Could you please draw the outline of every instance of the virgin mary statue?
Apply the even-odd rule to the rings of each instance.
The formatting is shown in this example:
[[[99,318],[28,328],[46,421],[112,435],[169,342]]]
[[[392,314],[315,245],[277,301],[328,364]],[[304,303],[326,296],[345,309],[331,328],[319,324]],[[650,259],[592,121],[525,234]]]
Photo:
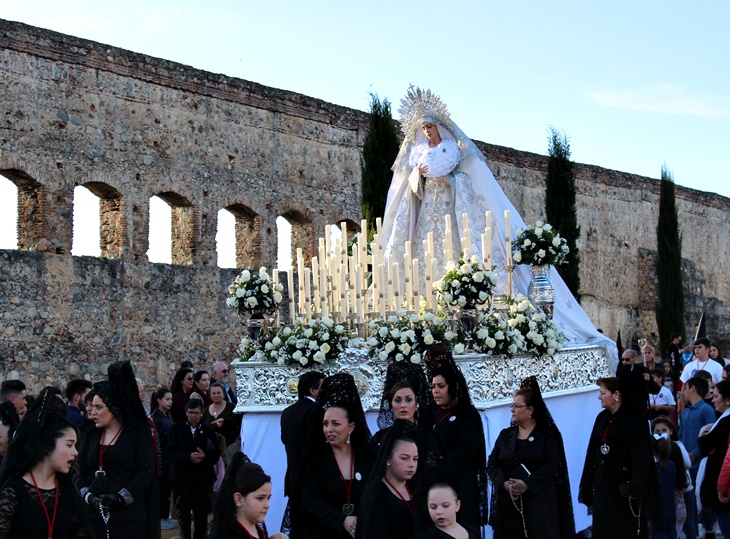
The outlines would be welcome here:
[[[382,228],[383,254],[386,259],[402,262],[407,240],[411,242],[412,258],[424,261],[423,243],[429,232],[433,232],[434,257],[439,261],[441,272],[445,265],[442,244],[444,237],[450,233],[454,247],[454,258],[458,259],[460,238],[465,236],[463,214],[467,215],[472,240],[469,252],[482,258],[481,235],[485,232],[487,211],[491,211],[492,256],[493,270],[498,276],[497,293],[507,293],[505,210],[510,210],[510,238],[515,239],[515,229],[525,227],[523,220],[498,184],[488,166],[484,155],[452,120],[446,106],[439,97],[430,91],[411,86],[401,104],[399,112],[404,139],[393,167],[393,179],[388,193]],[[597,331],[556,270],[552,268],[550,276],[556,293],[553,318],[572,344],[581,344],[596,341],[606,345],[611,362],[617,362],[615,345]],[[518,264],[513,274],[513,293],[527,295],[531,276],[528,266]],[[451,231],[446,230],[446,214],[451,216]]]

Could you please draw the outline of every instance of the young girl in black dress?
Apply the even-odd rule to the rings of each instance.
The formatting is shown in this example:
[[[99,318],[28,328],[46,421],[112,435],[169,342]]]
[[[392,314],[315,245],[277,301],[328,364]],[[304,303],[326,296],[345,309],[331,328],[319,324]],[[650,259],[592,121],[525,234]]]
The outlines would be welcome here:
[[[270,476],[266,475],[259,465],[249,462],[242,453],[238,452],[226,472],[216,502],[210,539],[287,539],[286,535],[279,533],[268,536],[266,530],[264,521],[270,505],[272,485]]]
[[[479,539],[480,535],[478,531],[470,526],[459,524],[456,517],[461,505],[457,492],[451,485],[444,483],[436,483],[428,489],[428,509],[433,525],[427,529],[424,535],[424,539]]]

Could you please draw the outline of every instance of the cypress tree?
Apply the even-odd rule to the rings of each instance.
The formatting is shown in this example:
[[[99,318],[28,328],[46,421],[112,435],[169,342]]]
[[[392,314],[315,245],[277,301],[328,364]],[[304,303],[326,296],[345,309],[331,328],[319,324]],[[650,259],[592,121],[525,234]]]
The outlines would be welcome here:
[[[370,241],[375,230],[376,217],[383,217],[386,204],[387,194],[392,178],[391,168],[398,153],[399,143],[396,126],[391,114],[391,104],[386,98],[381,102],[376,94],[371,94],[369,130],[365,138],[361,158],[361,210],[364,218],[368,223],[369,236],[368,241]]]
[[[576,186],[574,166],[570,159],[571,155],[569,137],[563,132],[559,132],[555,127],[550,126],[549,131],[548,166],[545,195],[545,206],[546,220],[566,239],[570,251],[567,258],[568,263],[556,268],[568,287],[579,302],[580,298],[579,253],[577,244],[580,234],[580,229],[577,224],[576,195]]]
[[[670,337],[673,332],[681,333],[684,339],[684,295],[682,283],[681,264],[681,234],[679,226],[675,195],[675,186],[672,174],[664,164],[661,171],[659,215],[657,229],[657,248],[656,271],[658,283],[658,296],[656,304],[656,320],[659,333],[660,345],[662,357],[666,356],[670,342]]]

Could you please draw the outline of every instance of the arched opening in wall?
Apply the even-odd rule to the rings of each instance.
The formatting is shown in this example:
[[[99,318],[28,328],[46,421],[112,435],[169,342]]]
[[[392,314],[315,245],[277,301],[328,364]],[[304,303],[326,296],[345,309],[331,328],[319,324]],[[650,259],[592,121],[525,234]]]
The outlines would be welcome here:
[[[100,231],[100,206],[98,197],[84,186],[79,185],[74,188],[73,205],[73,234],[71,254],[74,256],[86,256],[99,257],[101,254],[99,229]]]
[[[52,247],[48,241],[44,239],[44,224],[41,195],[43,186],[23,171],[16,169],[0,170],[0,175],[9,181],[2,181],[3,190],[2,197],[3,201],[2,216],[8,226],[3,225],[0,229],[3,237],[3,248],[7,248],[23,250],[50,250]]]
[[[262,259],[262,237],[261,230],[264,222],[253,210],[241,204],[233,204],[220,211],[218,231],[221,232],[221,214],[229,214],[225,217],[232,223],[232,246],[233,265],[227,266],[221,266],[219,252],[219,267],[256,268],[260,267]]]
[[[173,192],[162,192],[150,198],[149,247],[147,254],[149,261],[159,263],[170,263],[178,265],[190,265],[194,262],[197,246],[198,226],[198,211],[185,197]]]
[[[14,182],[7,178],[3,173],[0,177],[0,249],[18,249],[18,189]]]
[[[292,226],[286,218],[280,216],[276,218],[277,234],[277,261],[276,266],[279,270],[288,271],[292,266]]]
[[[295,265],[297,258],[297,249],[302,249],[302,255],[305,261],[311,262],[312,257],[315,255],[315,235],[312,223],[303,215],[296,211],[290,211],[279,216],[286,220],[291,228],[291,246],[289,251],[291,259],[290,265]],[[285,231],[285,224],[280,228],[277,223],[277,232],[280,230]]]
[[[171,247],[171,206],[157,196],[150,197],[149,208],[149,232],[147,257],[150,262],[157,263],[166,263],[168,264],[172,262]]]

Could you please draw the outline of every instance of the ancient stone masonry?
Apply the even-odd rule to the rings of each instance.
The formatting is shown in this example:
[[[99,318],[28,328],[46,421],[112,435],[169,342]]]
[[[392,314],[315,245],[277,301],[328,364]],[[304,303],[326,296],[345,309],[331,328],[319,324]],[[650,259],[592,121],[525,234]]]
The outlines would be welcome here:
[[[215,238],[218,210],[228,209],[236,220],[236,258],[238,267],[273,266],[276,256],[276,217],[283,216],[293,225],[292,248],[301,247],[308,258],[326,224],[348,221],[351,231],[359,221],[360,148],[368,122],[367,114],[312,98],[28,26],[0,20],[0,173],[18,187],[18,250],[0,252],[0,378],[21,376],[36,389],[47,383],[61,384],[78,375],[96,380],[112,360],[131,358],[149,386],[169,383],[174,367],[186,358],[203,367],[220,358],[232,360],[240,333],[238,321],[224,306],[225,292],[236,271],[216,268]],[[578,205],[582,255],[581,278],[584,307],[596,324],[612,337],[619,328],[626,338],[652,337],[654,274],[652,268],[659,186],[656,180],[578,164]],[[730,328],[725,304],[730,284],[723,271],[728,259],[730,200],[680,187],[677,191],[684,246],[689,328],[705,308],[715,336],[727,336]],[[542,217],[547,157],[480,143],[501,186],[528,222]],[[71,257],[73,191],[82,184],[100,198],[101,258]],[[173,265],[152,264],[147,261],[149,198],[156,195],[172,207]]]

